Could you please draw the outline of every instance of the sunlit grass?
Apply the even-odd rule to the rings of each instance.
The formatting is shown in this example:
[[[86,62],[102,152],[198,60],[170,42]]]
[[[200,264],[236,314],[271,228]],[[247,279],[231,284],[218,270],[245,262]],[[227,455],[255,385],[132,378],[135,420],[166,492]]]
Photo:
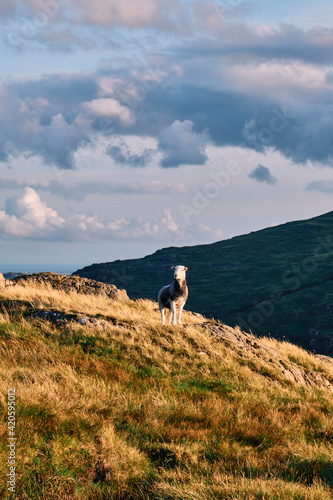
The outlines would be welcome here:
[[[304,387],[284,378],[277,366],[268,356],[258,359],[210,338],[200,327],[203,318],[184,312],[184,326],[161,326],[156,303],[146,300],[111,301],[105,297],[63,293],[47,287],[15,287],[4,289],[1,299],[0,336],[0,451],[0,496],[5,499],[7,466],[6,394],[9,387],[15,387],[17,396],[17,498],[22,499],[187,499],[331,499],[333,490],[333,395],[330,389]],[[281,359],[307,371],[312,370],[333,380],[333,367],[290,344],[264,339],[265,346],[279,349]],[[109,320],[108,327],[87,328],[74,321],[58,325],[30,316],[37,309],[62,311],[68,314],[100,317]]]

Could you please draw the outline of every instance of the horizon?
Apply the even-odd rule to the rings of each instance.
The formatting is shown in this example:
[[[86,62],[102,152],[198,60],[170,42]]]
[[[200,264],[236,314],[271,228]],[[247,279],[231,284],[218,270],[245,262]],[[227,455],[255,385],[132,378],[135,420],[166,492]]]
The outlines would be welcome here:
[[[64,275],[69,275],[83,268],[96,264],[110,263],[115,261],[104,261],[98,262],[87,262],[80,265],[56,264],[58,263],[47,265],[44,264],[40,265],[34,264],[32,265],[19,263],[15,264],[0,264],[0,273],[5,274],[12,272],[29,274],[45,272],[52,272]],[[327,212],[308,219],[301,219],[283,222],[280,224],[275,225],[268,228],[262,228],[246,233],[239,234],[224,239],[209,243],[205,243],[202,245],[208,245],[251,234],[254,232],[259,232],[266,229],[270,229],[291,223],[314,219],[328,214],[331,212]],[[131,260],[140,259],[151,255],[157,251],[173,247],[178,248],[182,248],[182,246],[169,245],[152,251],[153,252],[142,255],[136,253],[123,259],[114,259],[117,260]],[[199,245],[183,245],[191,247]]]
[[[0,239],[2,268],[49,269],[76,269],[94,263],[143,257],[168,246],[192,246],[216,242],[292,221],[309,219],[332,211],[333,181],[333,119],[331,114],[333,75],[333,6],[326,0],[320,0],[314,7],[311,1],[275,2],[230,0],[177,0],[164,6],[160,0],[143,0],[140,5],[130,0],[121,2],[100,0],[91,5],[84,0],[38,2],[31,0],[16,0],[0,4],[1,35],[0,41],[4,56],[0,85],[1,114],[0,119]]]

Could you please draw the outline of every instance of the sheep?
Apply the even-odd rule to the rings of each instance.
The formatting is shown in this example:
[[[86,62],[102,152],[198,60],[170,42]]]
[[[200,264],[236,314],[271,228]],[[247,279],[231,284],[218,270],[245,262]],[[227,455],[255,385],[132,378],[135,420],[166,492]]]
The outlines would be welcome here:
[[[161,315],[162,324],[165,325],[165,310],[169,310],[169,315],[168,320],[169,324],[181,324],[181,319],[182,311],[188,297],[188,291],[185,274],[188,268],[180,265],[171,267],[174,271],[174,280],[172,283],[161,288],[158,294],[158,298],[159,308]],[[178,311],[178,317],[176,317]]]

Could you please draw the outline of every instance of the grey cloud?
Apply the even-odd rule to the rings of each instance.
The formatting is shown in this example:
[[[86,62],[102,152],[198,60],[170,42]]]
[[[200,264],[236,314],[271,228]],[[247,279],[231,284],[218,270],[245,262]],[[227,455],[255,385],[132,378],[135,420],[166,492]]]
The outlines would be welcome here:
[[[175,118],[181,121],[188,120],[194,123],[197,130],[208,130],[210,138],[218,146],[228,145],[245,147],[262,152],[269,148],[279,151],[286,157],[300,164],[310,161],[323,164],[333,165],[333,115],[332,111],[333,103],[331,95],[325,92],[307,103],[295,101],[286,108],[283,99],[281,103],[274,96],[270,97],[229,91],[218,91],[203,87],[186,85],[176,89],[160,87],[148,94],[144,104],[144,113],[137,122],[134,130],[138,133],[153,135],[163,130],[162,123],[171,123]]]
[[[271,173],[268,168],[262,165],[258,165],[258,167],[253,170],[248,176],[250,178],[256,181],[260,182],[264,182],[271,185],[275,185],[277,181],[277,180]]]
[[[63,182],[56,180],[44,180],[24,178],[16,178],[0,177],[0,187],[6,189],[21,189],[26,187],[30,187],[39,192],[48,192],[68,200],[83,201],[87,196],[97,194],[105,196],[112,194],[136,195],[157,194],[172,196],[178,194],[186,194],[188,190],[182,183],[175,183],[163,182],[155,180],[142,182],[137,182],[115,183],[92,181],[80,182],[69,182],[65,180]]]
[[[62,50],[74,49],[78,46],[88,46],[93,47],[93,41],[95,37],[95,44],[105,43],[108,39],[107,30],[111,27],[122,27],[129,30],[144,29],[158,29],[165,32],[182,32],[190,26],[187,9],[177,0],[170,0],[167,4],[162,0],[144,0],[140,4],[134,0],[95,0],[93,4],[88,0],[36,0],[2,0],[0,7],[2,18],[8,22],[16,19],[20,22],[11,22],[11,32],[7,38],[7,42],[19,48],[31,47],[39,43]],[[99,35],[93,34],[93,29],[99,29]],[[68,42],[67,48],[63,40]],[[61,41],[61,32],[64,36]]]
[[[170,49],[175,57],[182,59],[205,57],[213,58],[222,57],[229,59],[231,65],[241,62],[246,64],[252,61],[260,62],[281,60],[285,61],[296,60],[316,64],[326,65],[333,62],[333,28],[317,27],[307,30],[303,30],[289,24],[281,24],[278,29],[267,28],[267,32],[261,32],[245,24],[221,23],[214,36],[207,36],[203,33],[201,37],[192,38],[182,43],[175,45]]]
[[[82,145],[89,144],[98,133],[108,136],[129,134],[159,138],[159,150],[164,156],[161,166],[168,167],[184,164],[205,164],[206,158],[205,147],[210,140],[218,146],[241,146],[262,152],[271,147],[297,163],[305,163],[309,160],[323,164],[333,164],[333,129],[332,96],[324,91],[312,98],[310,94],[304,103],[293,99],[293,108],[284,116],[284,100],[280,101],[274,96],[248,95],[246,91],[214,90],[204,85],[169,85],[167,76],[160,84],[155,84],[140,97],[131,102],[127,99],[142,87],[142,79],[132,73],[104,69],[94,74],[48,75],[37,80],[23,80],[0,86],[0,101],[2,112],[0,118],[0,158],[4,161],[10,152],[23,152],[42,156],[46,162],[57,165],[61,168],[72,168],[72,154]],[[109,92],[114,92],[111,97],[119,102],[121,111],[125,106],[135,118],[132,125],[107,117],[93,117],[86,115],[82,103],[97,103],[101,96],[99,82],[102,77],[115,79],[116,83]],[[108,152],[122,164],[143,165],[150,155],[147,150],[141,158],[125,150],[112,149]]]
[[[136,154],[132,154],[127,147],[112,146],[106,151],[113,159],[117,163],[124,166],[139,167],[143,167],[147,165],[151,158],[153,151],[147,148],[141,155]]]
[[[308,184],[305,188],[308,191],[316,191],[333,196],[333,181],[329,181],[325,180],[327,181],[314,181]]]
[[[3,162],[10,153],[14,154],[22,152],[42,156],[47,163],[56,165],[64,169],[72,167],[71,156],[81,143],[91,142],[91,132],[87,133],[88,122],[79,118],[78,107],[82,94],[86,95],[89,87],[89,96],[95,92],[96,85],[92,79],[82,77],[82,83],[78,77],[72,78],[51,75],[40,79],[17,82],[11,85],[0,84],[0,101],[2,112],[0,118],[0,149],[2,153],[1,158]]]
[[[303,30],[289,24],[282,24],[276,29],[264,27],[249,26],[244,23],[234,21],[233,17],[250,12],[253,2],[209,2],[199,1],[183,4],[177,0],[166,2],[162,0],[145,0],[140,3],[133,0],[97,0],[93,3],[87,0],[72,0],[72,2],[57,0],[1,0],[0,12],[4,18],[16,12],[21,14],[20,23],[11,24],[6,47],[11,45],[21,49],[42,47],[64,51],[108,46],[119,50],[121,45],[125,46],[128,39],[121,44],[110,33],[109,27],[122,26],[130,30],[145,28],[164,32],[186,36],[187,41],[168,48],[167,53],[173,53],[174,57],[181,59],[193,57],[228,57],[232,63],[242,60],[246,63],[250,60],[265,61],[274,59],[302,61],[326,65],[333,62],[333,28],[319,27]],[[40,26],[35,18],[38,14],[45,18],[45,26]],[[155,51],[156,42],[151,47]],[[142,52],[148,51],[146,46]]]
[[[182,164],[204,165],[208,159],[205,153],[205,148],[209,140],[209,136],[206,130],[197,134],[193,129],[193,122],[186,120],[183,122],[176,120],[159,135],[159,150],[165,155],[161,162],[162,167],[168,168],[171,167],[177,167]]]
[[[325,79],[328,84],[333,84],[333,72],[331,71],[330,71],[326,74],[326,78]]]

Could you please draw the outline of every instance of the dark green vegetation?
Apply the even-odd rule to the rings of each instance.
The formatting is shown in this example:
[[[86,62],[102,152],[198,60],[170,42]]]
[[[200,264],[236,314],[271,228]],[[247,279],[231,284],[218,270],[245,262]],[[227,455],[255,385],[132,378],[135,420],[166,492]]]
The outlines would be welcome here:
[[[189,268],[187,275],[189,294],[186,309],[220,319],[231,326],[238,325],[245,330],[264,335],[270,334],[279,339],[285,338],[305,348],[333,356],[333,212],[308,220],[289,223],[208,245],[179,248],[173,247],[163,249],[141,259],[127,260],[88,266],[74,273],[80,276],[107,282],[126,289],[130,297],[145,297],[155,300],[160,287],[171,282],[173,277],[170,265],[184,264]]]

